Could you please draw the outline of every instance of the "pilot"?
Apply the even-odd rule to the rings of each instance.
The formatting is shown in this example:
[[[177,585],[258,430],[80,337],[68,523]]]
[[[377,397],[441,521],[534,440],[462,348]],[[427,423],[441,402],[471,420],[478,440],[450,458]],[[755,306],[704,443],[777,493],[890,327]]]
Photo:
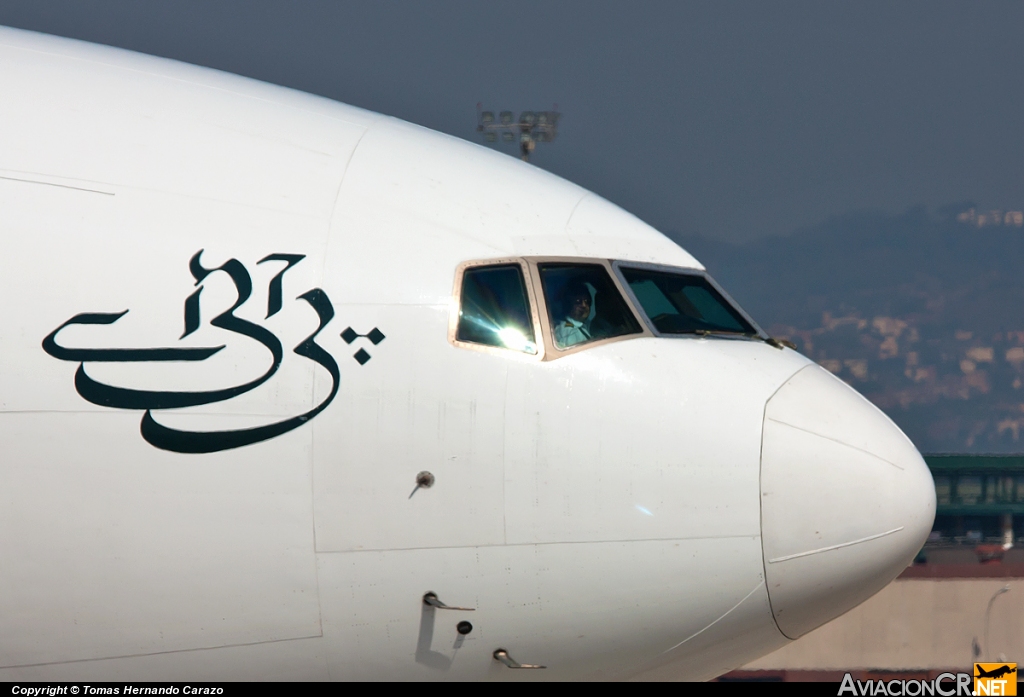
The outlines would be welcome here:
[[[557,346],[565,348],[588,341],[592,338],[590,327],[592,300],[589,290],[583,283],[569,285],[563,297],[564,319],[555,324],[554,331],[554,336]]]

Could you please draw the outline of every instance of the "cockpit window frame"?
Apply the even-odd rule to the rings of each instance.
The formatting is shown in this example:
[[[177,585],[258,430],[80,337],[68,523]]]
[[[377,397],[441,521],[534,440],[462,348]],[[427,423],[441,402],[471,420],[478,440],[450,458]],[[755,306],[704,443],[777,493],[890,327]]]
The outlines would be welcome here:
[[[553,360],[561,357],[593,348],[621,341],[654,336],[643,316],[639,311],[635,300],[624,285],[621,276],[613,269],[612,260],[592,257],[546,256],[531,256],[522,258],[530,267],[534,285],[533,290],[543,321],[543,335],[546,360]],[[549,320],[549,312],[538,266],[545,263],[590,265],[603,267],[620,295],[629,311],[635,319],[641,331],[592,341],[563,348],[556,347],[553,330]]]
[[[546,352],[546,340],[536,299],[535,287],[530,267],[522,257],[504,257],[500,258],[467,261],[459,264],[456,268],[454,285],[449,313],[448,340],[453,346],[479,352],[495,354],[505,357],[516,357],[522,360],[537,362],[544,360]],[[458,339],[458,330],[460,315],[463,282],[466,270],[483,267],[510,266],[519,266],[523,277],[534,335],[534,339],[537,349],[535,354],[504,347],[470,342]]]
[[[647,315],[622,273],[622,268],[633,268],[699,277],[709,284],[733,310],[737,312],[756,332],[759,340],[768,340],[769,336],[754,320],[705,270],[629,260],[566,256],[519,256],[472,260],[460,263],[456,269],[449,313],[448,342],[455,347],[533,362],[545,362],[616,342],[640,338],[705,339],[707,335],[661,333]],[[556,347],[546,298],[538,265],[546,263],[603,266],[642,331],[592,341],[563,348]],[[466,271],[471,268],[518,265],[523,275],[537,352],[532,354],[508,348],[458,340],[457,336],[462,298],[462,286]],[[746,338],[738,334],[737,339]]]
[[[713,289],[719,293],[725,302],[745,320],[757,333],[758,339],[767,340],[771,337],[758,324],[705,270],[701,269],[671,266],[646,262],[638,262],[626,260],[613,260],[611,264],[615,276],[621,287],[625,289],[626,296],[635,311],[639,312],[644,324],[655,337],[674,339],[703,339],[705,335],[695,334],[661,333],[647,315],[638,299],[622,273],[621,268],[647,270],[699,277],[708,283]]]

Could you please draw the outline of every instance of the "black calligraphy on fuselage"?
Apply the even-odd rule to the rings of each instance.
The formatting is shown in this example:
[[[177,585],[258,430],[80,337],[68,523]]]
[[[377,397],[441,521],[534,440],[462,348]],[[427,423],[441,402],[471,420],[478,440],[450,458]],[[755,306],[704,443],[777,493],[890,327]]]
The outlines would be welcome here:
[[[270,360],[267,369],[257,378],[236,386],[205,391],[173,391],[143,390],[106,384],[90,376],[86,369],[86,363],[204,361],[224,349],[225,345],[206,347],[121,348],[68,348],[57,343],[57,334],[70,325],[113,325],[129,311],[113,313],[81,313],[70,318],[43,339],[42,349],[54,358],[79,363],[74,379],[75,388],[82,398],[99,406],[144,411],[139,429],[143,438],[157,448],[179,453],[213,453],[261,442],[298,428],[325,410],[339,392],[340,370],[333,356],[315,341],[334,316],[334,309],[326,293],[320,288],[309,289],[296,298],[309,304],[319,316],[318,328],[292,349],[294,353],[323,367],[331,376],[331,389],[324,399],[304,413],[273,423],[250,428],[218,431],[192,431],[173,428],[158,422],[153,413],[160,410],[199,406],[225,401],[252,391],[272,378],[281,366],[284,352],[280,340],[266,328],[234,314],[252,295],[252,280],[245,266],[235,258],[210,269],[201,264],[201,249],[188,262],[197,289],[184,302],[184,331],[179,340],[197,331],[201,324],[199,299],[205,279],[217,272],[227,274],[234,286],[237,298],[231,307],[209,320],[211,325],[258,342],[267,350]],[[283,304],[283,276],[304,258],[302,254],[270,254],[256,263],[284,262],[285,267],[269,281],[267,319],[282,310]]]

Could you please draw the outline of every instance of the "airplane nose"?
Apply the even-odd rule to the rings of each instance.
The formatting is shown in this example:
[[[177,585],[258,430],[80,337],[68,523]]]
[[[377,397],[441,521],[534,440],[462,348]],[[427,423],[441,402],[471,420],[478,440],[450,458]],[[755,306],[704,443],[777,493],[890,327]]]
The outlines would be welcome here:
[[[772,610],[781,632],[794,639],[855,607],[892,581],[916,556],[932,528],[936,504],[934,484],[926,464],[912,443],[892,421],[857,392],[819,366],[811,365],[798,372],[769,399],[765,410],[761,461],[762,537],[766,578]]]

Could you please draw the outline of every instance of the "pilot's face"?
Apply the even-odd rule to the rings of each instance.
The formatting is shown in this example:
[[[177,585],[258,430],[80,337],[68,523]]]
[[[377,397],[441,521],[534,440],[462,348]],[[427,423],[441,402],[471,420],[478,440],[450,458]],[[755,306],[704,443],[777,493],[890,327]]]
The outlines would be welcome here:
[[[589,296],[582,295],[573,299],[570,306],[570,316],[574,321],[582,322],[586,320],[589,316],[591,308],[591,300]]]

